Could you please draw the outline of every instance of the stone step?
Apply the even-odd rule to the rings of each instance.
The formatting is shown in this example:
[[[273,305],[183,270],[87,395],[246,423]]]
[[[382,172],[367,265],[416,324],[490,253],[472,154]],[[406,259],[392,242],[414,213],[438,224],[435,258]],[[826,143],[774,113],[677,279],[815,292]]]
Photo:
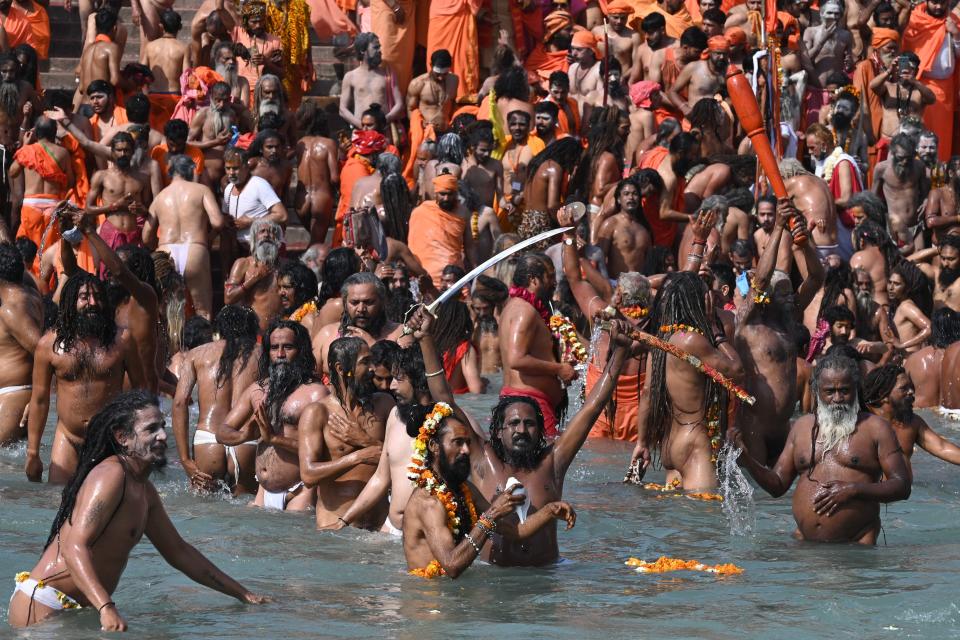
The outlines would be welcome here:
[[[40,66],[42,71],[61,71],[68,70],[72,71],[79,61],[79,57],[75,56],[70,53],[54,54],[53,51],[50,59]],[[331,67],[338,62],[332,55],[332,47],[326,46],[313,46],[311,50],[311,58],[319,73],[321,68]],[[137,51],[130,51],[129,46],[121,61],[121,68],[129,62],[138,62],[139,56]],[[80,50],[79,42],[76,50]]]
[[[72,70],[70,71],[59,71],[42,73],[42,84],[45,89],[64,89],[73,92],[76,88],[75,76]],[[318,78],[308,95],[313,96],[328,96],[330,92],[331,87],[337,82],[336,77],[332,72],[328,74],[320,74],[318,69]]]

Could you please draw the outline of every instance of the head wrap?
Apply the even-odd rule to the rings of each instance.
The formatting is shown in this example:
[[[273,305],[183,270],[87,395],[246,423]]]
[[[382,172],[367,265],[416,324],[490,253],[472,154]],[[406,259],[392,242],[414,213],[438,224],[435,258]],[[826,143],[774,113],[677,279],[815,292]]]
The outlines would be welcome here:
[[[359,130],[354,132],[352,139],[352,144],[357,154],[364,155],[368,155],[384,151],[386,147],[386,138],[381,134],[374,130]]]
[[[635,106],[639,108],[650,108],[652,104],[650,97],[654,92],[660,90],[660,84],[654,81],[644,80],[630,85],[629,90],[630,97]]]
[[[563,10],[558,10],[547,15],[544,21],[544,42],[548,41],[559,31],[565,28],[572,26],[573,22],[571,14],[567,11]]]
[[[251,17],[258,17],[263,18],[266,14],[266,4],[260,0],[248,0],[241,6],[241,17],[245,19]]]
[[[597,38],[591,31],[584,30],[574,32],[571,44],[571,48],[582,48],[589,49],[593,52],[595,57],[600,58],[601,55],[599,51]]]
[[[614,0],[607,4],[606,13],[608,15],[629,15],[634,13],[634,10],[631,4],[625,0]]]
[[[714,36],[708,39],[708,46],[706,50],[701,53],[701,58],[706,60],[711,52],[729,53],[730,49],[730,44],[725,36]]]
[[[896,30],[879,27],[874,27],[872,30],[872,38],[871,45],[875,48],[879,48],[890,42],[895,42],[899,44],[899,34]]]
[[[738,47],[745,46],[747,42],[747,37],[745,31],[739,27],[733,27],[727,30],[726,29],[724,36],[732,47]]]
[[[456,176],[449,174],[442,174],[435,177],[432,182],[435,192],[442,192],[457,191],[459,187],[459,182]]]

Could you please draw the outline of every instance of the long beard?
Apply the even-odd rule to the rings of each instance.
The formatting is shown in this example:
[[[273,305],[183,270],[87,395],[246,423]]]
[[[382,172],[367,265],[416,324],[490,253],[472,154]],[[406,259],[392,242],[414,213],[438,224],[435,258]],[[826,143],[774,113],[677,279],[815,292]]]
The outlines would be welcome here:
[[[834,112],[831,117],[831,121],[837,131],[844,131],[850,128],[852,117],[847,114]]]
[[[83,310],[77,317],[76,326],[76,338],[98,338],[103,335],[110,324],[112,324],[112,319],[99,309],[91,309]]]
[[[306,383],[310,377],[310,371],[304,371],[296,364],[286,361],[277,361],[270,364],[268,381],[269,387],[267,395],[264,401],[267,405],[271,428],[278,433],[282,430],[281,411],[283,405],[287,398],[300,386]]]
[[[496,455],[503,463],[520,469],[529,470],[537,468],[543,458],[547,448],[546,441],[542,437],[539,443],[533,444],[526,434],[516,434],[513,439],[514,447],[510,449],[505,448],[500,437],[492,437],[490,443]],[[526,446],[516,447],[523,442],[526,442]]]
[[[899,179],[903,180],[907,179],[910,173],[910,167],[909,165],[902,167],[895,165],[893,166],[894,173]]]
[[[279,253],[279,246],[274,242],[267,240],[262,240],[255,245],[254,256],[257,262],[272,266],[276,265]]]
[[[862,312],[866,315],[870,315],[875,309],[875,304],[872,292],[862,291],[857,291],[856,296],[856,303],[858,312]]]
[[[857,426],[858,410],[858,401],[855,395],[852,404],[826,404],[818,403],[816,411],[816,420],[819,431],[816,442],[817,446],[820,450],[821,459],[831,450],[840,444],[854,432]]]
[[[224,81],[232,87],[236,86],[238,75],[238,71],[236,66],[227,67],[226,65],[218,63],[215,67],[215,71],[222,77]]]
[[[448,463],[447,459],[443,456],[438,459],[440,475],[449,487],[459,487],[462,483],[466,481],[470,474],[470,459],[468,455],[460,455],[455,459],[453,463]]]
[[[19,84],[16,82],[0,82],[0,107],[8,115],[15,117],[19,115],[20,107],[20,101]]]
[[[227,121],[225,115],[225,110],[218,109],[211,104],[210,109],[214,119],[214,137],[218,136],[221,133],[227,129]]]
[[[360,325],[356,323],[356,318],[351,318],[349,321],[349,325],[361,328],[372,336],[378,337],[387,320],[385,313],[381,312],[378,316],[363,316],[364,324]]]
[[[960,267],[951,269],[941,267],[940,273],[938,279],[938,283],[941,288],[944,289],[952,285],[960,275]]]
[[[276,114],[280,114],[280,103],[274,100],[262,100],[258,107],[258,116],[261,117],[269,113]]]

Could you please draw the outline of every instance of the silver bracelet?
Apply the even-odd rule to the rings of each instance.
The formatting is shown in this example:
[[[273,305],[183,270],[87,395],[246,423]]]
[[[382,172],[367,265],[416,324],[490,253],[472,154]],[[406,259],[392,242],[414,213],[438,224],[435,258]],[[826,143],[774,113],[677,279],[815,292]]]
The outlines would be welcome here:
[[[480,548],[476,543],[469,533],[468,533],[466,534],[465,535],[465,539],[470,542],[470,543],[473,547],[478,555],[480,555]]]
[[[441,369],[431,373],[427,373],[426,372],[425,377],[429,378],[441,375],[445,373],[444,369],[441,368]]]

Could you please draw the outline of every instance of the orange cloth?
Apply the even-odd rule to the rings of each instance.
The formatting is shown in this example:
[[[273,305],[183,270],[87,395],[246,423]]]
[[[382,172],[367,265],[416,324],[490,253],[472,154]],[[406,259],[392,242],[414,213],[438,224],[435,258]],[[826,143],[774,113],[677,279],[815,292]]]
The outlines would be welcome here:
[[[232,39],[234,43],[241,44],[249,50],[256,49],[265,58],[269,58],[274,51],[282,50],[282,44],[279,38],[273,35],[267,34],[263,37],[252,38],[243,26],[235,26],[232,32]],[[238,70],[239,74],[248,80],[250,88],[250,96],[251,104],[247,106],[253,108],[252,103],[257,82],[264,70],[237,57]]]
[[[68,193],[68,196],[75,205],[82,207],[86,207],[86,199],[89,189],[89,182],[86,167],[86,156],[79,143],[72,134],[67,134],[61,140],[60,144],[70,152],[71,156],[71,162],[74,178],[74,182],[73,186]]]
[[[577,102],[574,98],[568,96],[566,101],[572,115],[572,124],[565,110],[558,104],[558,124],[557,128],[558,138],[563,134],[570,135],[575,135],[579,133],[580,127],[580,119],[579,106]],[[550,97],[542,99],[546,101],[554,102]]]
[[[459,181],[456,176],[449,174],[443,174],[435,177],[432,182],[435,192],[456,191],[459,185]]]
[[[554,71],[563,71],[565,74],[569,69],[569,64],[567,60],[567,51],[547,52],[542,43],[537,45],[526,59],[525,68],[530,74],[537,76],[539,72],[544,72],[548,74]]]
[[[899,45],[899,32],[893,29],[878,27],[873,27],[871,45],[875,48],[881,47],[890,42],[897,42]]]
[[[113,115],[114,125],[122,125],[129,124],[127,113],[124,107],[117,105],[114,108]],[[97,142],[101,141],[100,120],[99,115],[95,113],[90,119],[93,136],[93,140]]]
[[[414,209],[409,219],[408,247],[420,261],[435,283],[440,283],[442,271],[448,265],[463,266],[464,232],[466,228],[466,220],[442,210],[436,202],[428,200]]]
[[[403,175],[407,182],[409,187],[412,188],[414,181],[414,175],[413,171],[416,160],[416,155],[422,143],[426,140],[436,140],[436,134],[433,125],[424,125],[424,121],[419,109],[414,109],[410,114],[409,120],[410,126],[408,134],[410,146],[407,161],[403,171]]]
[[[27,42],[35,49],[40,60],[47,60],[49,57],[49,50],[51,39],[50,21],[47,12],[44,7],[34,0],[32,12],[23,11],[31,30],[31,34]]]
[[[867,106],[869,114],[869,125],[874,140],[879,141],[882,122],[883,108],[881,98],[874,92],[869,90],[869,85],[878,73],[872,60],[868,59],[858,63],[853,74],[852,83],[860,92],[860,97],[867,96]],[[873,170],[879,160],[875,144],[868,149],[868,159],[869,165],[866,176],[868,188],[872,185]]]
[[[453,59],[452,71],[459,79],[457,98],[477,94],[479,89],[479,50],[476,14],[481,4],[481,0],[434,0],[430,3],[426,58],[428,62],[435,51],[445,49],[449,51]]]
[[[501,160],[504,167],[509,167],[512,172],[516,174],[519,164],[519,153],[515,152],[516,147],[511,136],[507,135],[502,150],[498,150],[494,153],[494,157]],[[503,232],[514,232],[515,228],[509,218],[506,210],[502,208],[501,204],[498,200],[494,207],[498,217]],[[531,154],[535,156],[544,150],[546,146],[545,142],[540,138],[534,135],[529,135],[526,141],[526,146],[529,147]],[[505,190],[509,190],[513,185],[505,185]]]
[[[172,93],[153,92],[151,91],[148,96],[151,107],[149,119],[150,127],[155,130],[162,131],[167,122],[171,119],[174,112],[182,96],[180,94]]]
[[[340,175],[340,198],[336,214],[336,224],[332,241],[332,247],[338,247],[342,244],[343,236],[343,220],[350,208],[353,188],[357,180],[368,176],[374,173],[374,168],[364,156],[351,154],[341,170]]]
[[[168,147],[166,142],[162,142],[153,148],[150,154],[152,159],[156,161],[161,169],[164,187],[170,184],[170,179],[168,169]],[[196,167],[195,170],[195,178],[199,179],[204,170],[204,157],[203,152],[192,145],[187,144],[183,153],[195,162]]]
[[[58,184],[64,192],[67,188],[68,176],[52,155],[45,150],[43,145],[50,143],[38,142],[23,147],[16,151],[14,158],[20,165],[36,173],[45,181]]]
[[[62,196],[58,194],[29,194],[24,196],[24,201],[21,207],[20,225],[16,231],[16,238],[24,237],[28,238],[38,246],[38,252],[29,270],[35,275],[39,275],[40,257],[39,247],[47,248],[60,238],[59,225],[51,225],[45,240],[43,237],[54,211]]]
[[[26,11],[16,3],[12,3],[6,15],[0,14],[0,20],[6,33],[7,42],[10,49],[25,43],[35,47],[34,38],[34,34],[30,19]]]
[[[472,345],[468,340],[464,340],[451,352],[443,353],[442,363],[446,379],[451,385],[451,389],[454,394],[464,394],[469,393],[469,387],[467,386],[452,388],[452,381],[453,375]]]
[[[634,14],[631,20],[631,26],[636,30],[640,30],[640,22],[648,15],[652,13],[659,13],[663,15],[666,21],[666,32],[669,37],[674,38],[679,38],[682,34],[684,30],[694,25],[694,21],[686,7],[682,6],[675,14],[671,14],[665,11],[653,0],[631,0],[634,10]]]
[[[957,87],[957,76],[955,68],[955,73],[947,79],[941,80],[922,78],[923,84],[933,91],[936,97],[935,102],[925,108],[923,116],[924,125],[927,129],[936,133],[939,139],[938,148],[938,155],[941,162],[949,160],[952,154],[957,115],[955,111]]]
[[[920,59],[919,73],[929,71],[932,67],[935,56],[940,50],[946,34],[946,20],[942,18],[936,18],[928,14],[926,3],[918,5],[911,13],[909,21],[903,34],[901,47],[903,51],[913,51]]]
[[[563,29],[573,25],[573,20],[571,15],[568,11],[562,10],[557,10],[548,14],[544,20],[543,38],[544,42],[550,40],[554,34]]]
[[[639,399],[644,382],[644,373],[619,376],[614,393],[615,411],[613,423],[609,421],[606,409],[599,415],[588,436],[592,438],[605,438],[623,441],[636,442],[638,433]],[[586,394],[590,394],[592,390],[602,376],[603,370],[591,363],[587,365],[586,378]]]
[[[662,221],[659,216],[660,210],[660,202],[659,197],[643,198],[643,210],[653,232],[654,245],[667,247],[672,249],[677,231],[677,223],[668,221]],[[669,162],[669,151],[666,147],[657,146],[641,156],[638,169],[652,169],[658,171],[665,160]],[[678,211],[683,211],[685,182],[684,178],[679,178],[675,190],[673,202],[671,208]]]
[[[528,52],[538,43],[542,41],[544,27],[543,12],[538,3],[532,3],[525,12],[518,2],[509,2],[511,22],[513,27],[517,56],[521,59],[526,59]]]
[[[606,4],[605,11],[605,15],[628,15],[633,13],[633,6],[626,0],[611,0],[613,1]]]
[[[691,18],[691,19],[696,26],[702,26],[702,13],[700,9],[698,0],[684,0],[684,6]]]
[[[381,45],[383,62],[392,69],[396,70],[399,89],[404,96],[413,75],[413,59],[416,42],[416,12],[418,8],[413,0],[399,0],[394,3],[400,6],[405,14],[404,22],[398,25],[390,8],[384,0],[371,0],[370,4],[373,32],[378,35]]]
[[[336,34],[349,34],[351,41],[357,34],[357,27],[348,17],[345,12],[356,11],[356,0],[306,0],[310,10],[310,22],[322,42],[330,42]]]

